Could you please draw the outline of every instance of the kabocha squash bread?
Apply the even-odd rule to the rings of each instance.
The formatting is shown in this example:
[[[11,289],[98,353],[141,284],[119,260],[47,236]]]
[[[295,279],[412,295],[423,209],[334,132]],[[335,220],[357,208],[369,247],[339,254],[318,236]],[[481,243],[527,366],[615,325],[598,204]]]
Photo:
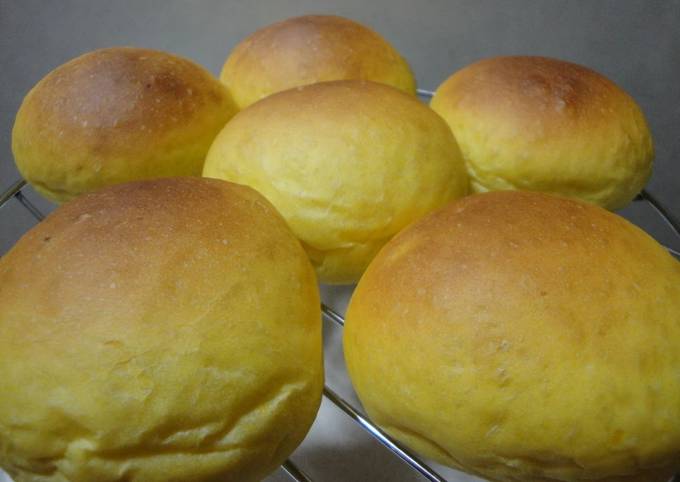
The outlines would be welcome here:
[[[189,60],[164,52],[138,48],[114,47],[89,52],[68,62],[52,71],[27,94],[17,114],[12,134],[12,148],[17,166],[22,176],[51,201],[62,202],[81,194],[107,185],[142,179],[176,176],[200,175],[204,159],[211,142],[236,109],[226,89],[206,70]]]
[[[198,481],[255,481],[274,470],[301,442],[318,411],[323,381],[321,328],[318,290],[313,269],[301,247],[275,209],[253,189],[221,181],[187,177],[115,185],[66,203],[28,233],[0,260],[0,375],[0,464],[17,482]]]
[[[463,153],[474,190],[483,191],[516,189],[547,192],[585,200],[610,209],[618,209],[630,202],[644,186],[651,174],[654,153],[651,135],[642,111],[633,99],[618,86],[603,76],[585,67],[556,59],[518,56],[485,59],[466,67],[452,75],[437,90],[430,104],[449,124]]]
[[[224,179],[251,186],[267,197],[282,214],[305,247],[323,283],[351,283],[356,281],[380,247],[406,225],[451,200],[467,193],[468,179],[454,138],[445,122],[434,112],[415,98],[389,86],[367,81],[336,81],[315,84],[288,90],[268,97],[239,112],[219,134],[209,151],[203,172],[204,176]]]
[[[303,85],[324,81],[352,79],[362,79],[385,83],[411,94],[415,93],[416,84],[414,76],[408,64],[394,48],[381,36],[364,25],[342,17],[326,15],[308,15],[288,19],[265,27],[250,35],[237,45],[229,55],[223,67],[220,78],[228,88],[239,108],[243,108],[260,99],[276,92]]]
[[[508,191],[473,195],[452,203],[401,232],[381,250],[356,287],[347,312],[344,339],[345,356],[351,380],[368,414],[390,434],[427,457],[494,481],[548,482],[552,481],[667,482],[680,465],[680,265],[663,247],[630,222],[594,205],[538,193]]]

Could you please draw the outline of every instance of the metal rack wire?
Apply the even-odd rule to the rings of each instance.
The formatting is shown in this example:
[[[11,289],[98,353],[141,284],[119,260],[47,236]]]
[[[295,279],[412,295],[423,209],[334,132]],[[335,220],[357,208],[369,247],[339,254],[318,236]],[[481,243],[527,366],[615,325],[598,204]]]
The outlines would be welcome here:
[[[351,404],[326,384],[323,390],[323,396],[397,457],[427,480],[433,482],[446,482],[445,478],[438,473],[410,450],[389,436],[369,419],[362,411]],[[0,210],[12,199],[20,203],[37,221],[41,221],[45,216],[30,200],[22,191],[26,185],[25,180],[18,180],[0,196]],[[680,242],[680,222],[648,191],[643,190],[636,198],[635,202],[647,204],[663,221]],[[300,482],[312,482],[311,477],[289,459],[280,468],[293,480]],[[324,319],[341,327],[345,324],[343,316],[326,305],[322,304],[322,315]],[[423,90],[418,90],[418,94],[425,99],[433,95],[431,91]],[[672,247],[665,246],[668,251],[675,256],[680,258],[680,251]],[[670,482],[680,482],[680,475],[676,475]]]

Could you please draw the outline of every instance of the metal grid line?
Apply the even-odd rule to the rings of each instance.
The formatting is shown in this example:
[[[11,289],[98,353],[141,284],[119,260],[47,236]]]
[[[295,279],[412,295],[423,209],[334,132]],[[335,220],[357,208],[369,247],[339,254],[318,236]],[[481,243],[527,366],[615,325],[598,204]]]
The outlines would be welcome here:
[[[446,482],[446,479],[441,476],[412,452],[393,439],[345,400],[325,384],[323,391],[323,395],[347,415],[381,444],[413,469],[418,472],[431,482]]]
[[[283,463],[281,467],[284,472],[292,479],[298,482],[313,482],[311,478],[289,459]]]

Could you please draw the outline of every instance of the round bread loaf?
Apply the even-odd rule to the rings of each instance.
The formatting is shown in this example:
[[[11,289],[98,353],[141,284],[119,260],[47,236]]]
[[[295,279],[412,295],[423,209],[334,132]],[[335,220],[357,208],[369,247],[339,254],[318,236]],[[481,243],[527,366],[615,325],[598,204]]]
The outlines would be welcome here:
[[[221,181],[186,177],[122,184],[91,193],[64,205],[22,238],[0,261],[0,464],[17,482],[198,481],[258,481],[285,459],[302,440],[315,417],[320,402],[323,375],[319,297],[313,269],[295,237],[272,206],[253,189]]]
[[[134,180],[173,176],[200,175],[204,159],[211,142],[236,109],[226,89],[207,71],[193,62],[171,54],[146,49],[117,47],[98,50],[82,55],[53,70],[28,93],[18,111],[12,134],[12,149],[19,172],[42,194],[55,202],[63,202],[83,193],[108,185]]]
[[[243,108],[268,95],[295,87],[323,81],[354,79],[364,79],[387,84],[414,95],[416,86],[415,79],[409,65],[383,37],[361,24],[339,16],[310,15],[292,18],[267,26],[253,33],[235,47],[224,64],[220,78],[228,88],[239,108]]]
[[[541,57],[497,57],[477,62],[455,73],[438,88],[430,105],[450,124],[467,164],[473,189],[479,191],[516,189],[548,192],[589,201],[609,209],[618,209],[627,204],[645,185],[651,173],[653,150],[651,135],[642,112],[633,99],[614,83],[594,71],[572,63]]]
[[[667,482],[680,462],[680,264],[655,241],[629,222],[596,206],[540,193],[498,192],[470,196],[449,205],[401,232],[379,253],[358,284],[347,312],[344,340],[346,363],[354,386],[370,417],[389,433],[422,454],[446,464],[495,481],[546,482],[550,481]]]
[[[467,194],[468,182],[460,154],[449,128],[439,116],[415,98],[388,86],[366,81],[333,81],[305,86],[272,95],[238,113],[219,134],[209,151],[203,172],[205,176],[225,179],[254,187],[277,207],[306,248],[322,283],[351,283],[357,280],[374,255],[385,242],[409,223],[454,198]]]

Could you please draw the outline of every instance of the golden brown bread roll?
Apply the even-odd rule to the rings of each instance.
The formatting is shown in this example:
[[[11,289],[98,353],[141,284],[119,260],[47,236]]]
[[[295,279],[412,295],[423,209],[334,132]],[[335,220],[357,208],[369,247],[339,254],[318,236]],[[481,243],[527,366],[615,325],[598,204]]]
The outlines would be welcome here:
[[[453,203],[407,228],[384,247],[361,278],[348,309],[344,337],[345,358],[352,381],[369,416],[389,433],[428,457],[495,481],[511,482],[586,481],[667,482],[680,463],[680,265],[662,246],[629,222],[596,206],[540,193],[500,192],[472,195]]]
[[[308,15],[288,19],[265,27],[253,33],[235,47],[225,62],[220,77],[221,81],[227,86],[239,108],[243,108],[268,95],[294,87],[324,81],[352,79],[364,79],[387,84],[414,95],[416,86],[413,74],[408,64],[386,40],[374,31],[354,21],[339,16],[323,15]]]
[[[304,86],[272,95],[238,113],[219,134],[208,153],[203,174],[248,185],[265,195],[283,215],[306,249],[323,283],[354,283],[380,247],[407,224],[453,199],[467,193],[468,181],[455,141],[446,123],[434,112],[415,98],[386,85],[365,81],[333,81]]]
[[[437,89],[431,105],[450,125],[463,153],[474,190],[479,191],[517,189],[547,192],[582,199],[613,210],[623,207],[642,189],[650,176],[654,152],[651,135],[643,114],[633,99],[618,86],[603,76],[587,68],[571,63],[543,57],[498,57],[479,61],[455,73]]]
[[[236,109],[226,89],[207,71],[191,61],[168,53],[146,49],[116,47],[93,51],[76,58],[53,70],[28,93],[18,111],[12,134],[12,148],[19,172],[42,194],[55,202],[63,202],[83,193],[106,185],[141,179],[200,174],[204,159],[211,142]]]
[[[122,184],[82,196],[66,204],[25,235],[0,262],[0,464],[17,482],[198,481],[257,481],[280,464],[302,440],[315,417],[320,401],[323,379],[319,297],[313,270],[298,242],[273,207],[253,189],[221,181],[187,177]]]

